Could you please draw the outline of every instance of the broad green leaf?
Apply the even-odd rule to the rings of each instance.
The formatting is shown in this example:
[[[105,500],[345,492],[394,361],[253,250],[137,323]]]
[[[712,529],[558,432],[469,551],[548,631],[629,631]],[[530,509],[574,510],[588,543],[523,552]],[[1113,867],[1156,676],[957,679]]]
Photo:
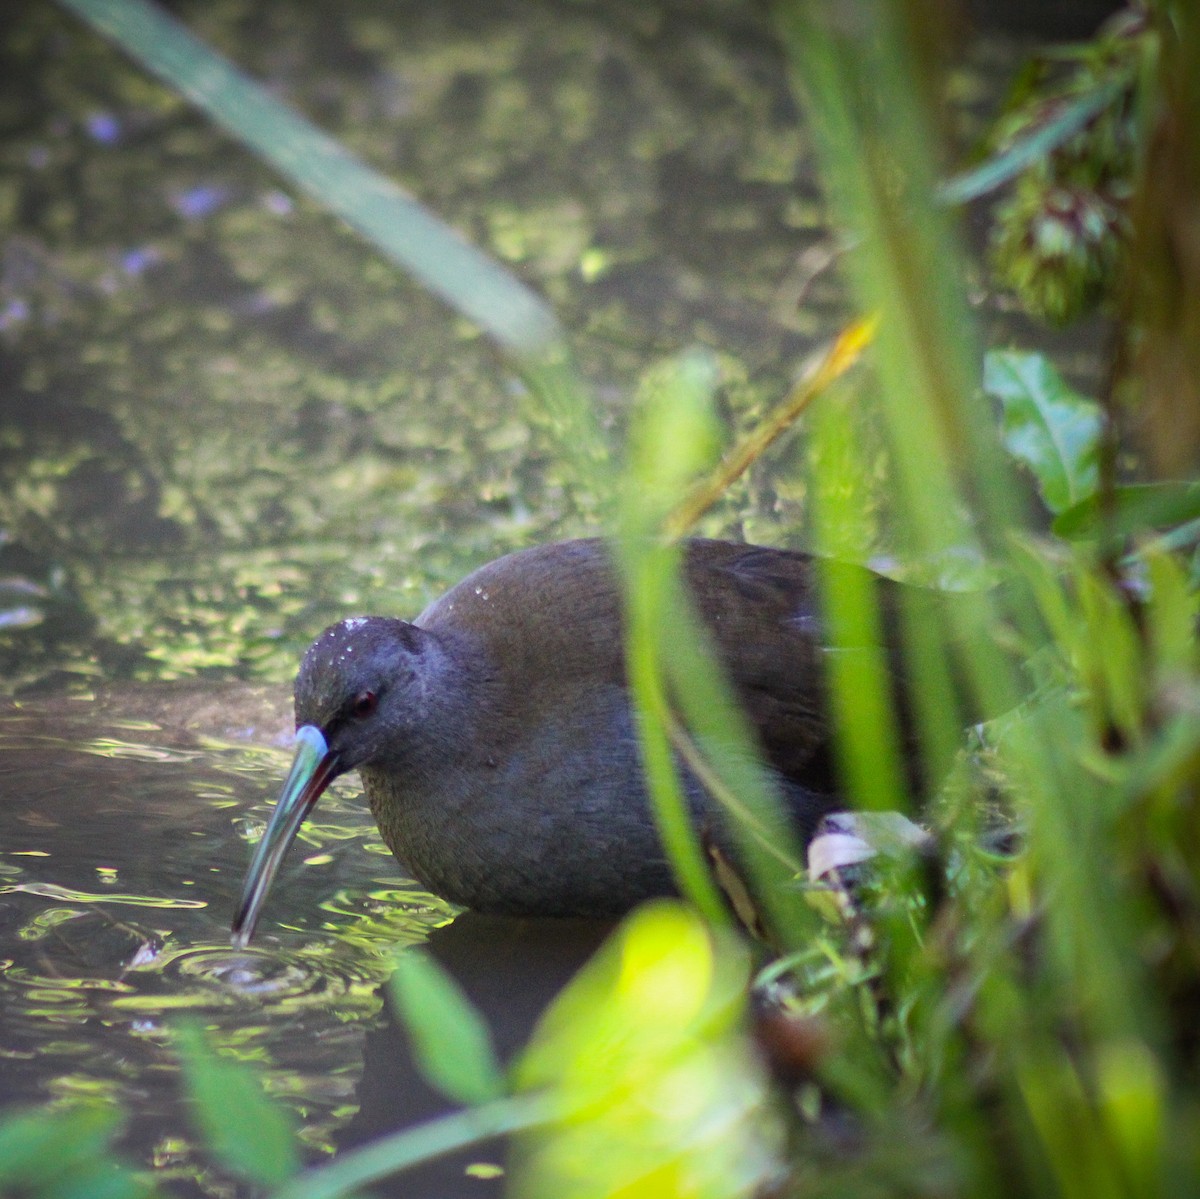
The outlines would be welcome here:
[[[430,1083],[453,1100],[476,1104],[500,1096],[504,1090],[503,1074],[496,1059],[486,1024],[452,977],[425,954],[410,949],[399,956],[389,984],[394,1004],[407,1027],[416,1063]]]
[[[218,1056],[208,1043],[200,1027],[195,1022],[182,1022],[175,1027],[175,1041],[180,1055],[186,1092],[192,1104],[193,1118],[211,1152],[233,1172],[259,1183],[273,1185],[283,1182],[300,1168],[291,1121],[281,1107],[269,1101],[255,1072],[243,1064]]]
[[[1173,482],[1119,485],[1113,489],[1109,509],[1102,515],[1109,522],[1112,535],[1124,536],[1148,530],[1173,528],[1200,519],[1200,482]],[[1098,496],[1092,495],[1061,512],[1052,525],[1055,534],[1066,539],[1078,539],[1098,536],[1101,526],[1101,507]]]
[[[1015,351],[992,351],[985,356],[984,390],[1000,401],[1003,412],[1003,438],[1008,450],[1033,473],[1046,506],[1057,514],[1093,496],[1098,484],[1098,448],[1102,427],[1102,412],[1097,404],[1070,389],[1044,355]]]

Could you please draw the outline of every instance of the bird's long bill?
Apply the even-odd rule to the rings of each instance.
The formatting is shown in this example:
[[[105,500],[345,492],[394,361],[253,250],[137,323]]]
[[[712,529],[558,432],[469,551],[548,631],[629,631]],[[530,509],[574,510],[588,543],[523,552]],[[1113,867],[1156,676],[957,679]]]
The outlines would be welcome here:
[[[307,815],[337,772],[337,758],[329,751],[324,735],[315,726],[306,725],[297,730],[293,764],[271,818],[257,847],[247,875],[239,905],[232,924],[232,943],[237,948],[244,948],[252,936],[262,907],[272,882],[285,855]]]

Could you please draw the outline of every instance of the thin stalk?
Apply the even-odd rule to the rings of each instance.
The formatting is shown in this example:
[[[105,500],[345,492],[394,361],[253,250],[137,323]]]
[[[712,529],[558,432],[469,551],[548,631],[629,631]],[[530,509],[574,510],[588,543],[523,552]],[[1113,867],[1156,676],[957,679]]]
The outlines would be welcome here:
[[[752,430],[748,436],[727,455],[712,474],[701,481],[667,517],[662,530],[669,539],[684,536],[696,523],[761,456],[793,425],[816,398],[825,392],[832,383],[853,367],[873,340],[877,322],[873,317],[853,322],[845,328],[805,376],[794,385],[780,405]]]
[[[364,1147],[340,1154],[333,1162],[303,1172],[273,1193],[272,1199],[337,1199],[400,1171],[438,1158],[481,1141],[546,1124],[555,1116],[557,1110],[543,1094],[514,1096],[459,1111],[447,1116],[408,1128],[370,1143]]]
[[[647,785],[662,839],[682,893],[715,925],[728,924],[728,914],[707,863],[679,777],[668,730],[671,720],[665,685],[661,634],[674,601],[672,584],[678,552],[666,546],[641,543],[634,538],[621,543],[624,567],[626,618],[626,663],[631,695],[639,721],[639,735]]]

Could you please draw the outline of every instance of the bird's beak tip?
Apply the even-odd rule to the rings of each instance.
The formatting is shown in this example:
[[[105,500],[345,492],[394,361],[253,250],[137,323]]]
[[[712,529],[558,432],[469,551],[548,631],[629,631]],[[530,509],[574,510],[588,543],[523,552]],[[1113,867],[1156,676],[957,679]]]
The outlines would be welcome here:
[[[241,898],[231,926],[231,943],[235,949],[244,949],[250,941],[269,888],[287,850],[312,806],[338,771],[336,755],[330,752],[324,735],[315,726],[305,725],[297,731],[295,755],[291,771],[248,870]]]

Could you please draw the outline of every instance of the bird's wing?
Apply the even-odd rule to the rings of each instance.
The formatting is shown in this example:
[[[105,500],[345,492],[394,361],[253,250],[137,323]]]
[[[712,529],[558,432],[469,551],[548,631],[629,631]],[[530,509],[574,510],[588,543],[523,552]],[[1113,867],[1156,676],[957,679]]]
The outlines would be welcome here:
[[[691,590],[731,680],[772,764],[786,777],[814,790],[834,790],[827,677],[830,649],[826,623],[821,612],[814,560],[807,554],[778,549],[698,540],[688,544],[687,573]],[[888,668],[896,679],[900,678],[894,611],[897,584],[881,578],[887,651],[881,645],[842,647],[837,652],[889,653]],[[870,574],[862,567],[828,563],[829,568]]]

